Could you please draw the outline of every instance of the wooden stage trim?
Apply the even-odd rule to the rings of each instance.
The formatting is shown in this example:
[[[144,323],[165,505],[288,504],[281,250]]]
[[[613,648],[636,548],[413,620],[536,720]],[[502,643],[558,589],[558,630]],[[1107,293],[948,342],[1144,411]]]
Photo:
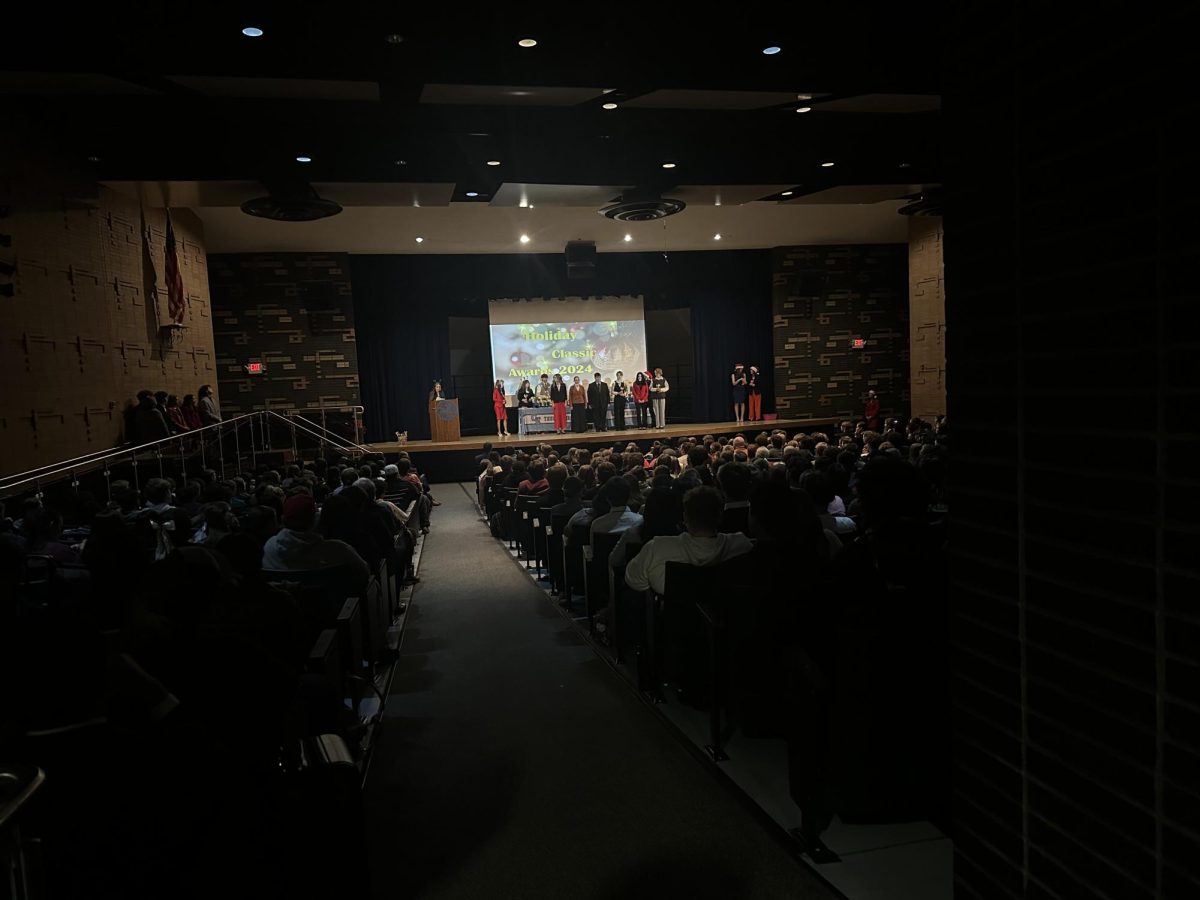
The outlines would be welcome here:
[[[736,422],[718,422],[669,425],[664,430],[646,430],[630,429],[618,431],[572,433],[557,435],[552,432],[520,437],[472,436],[449,442],[411,441],[403,445],[396,442],[375,442],[364,445],[374,451],[385,454],[405,450],[411,454],[482,450],[484,443],[490,441],[496,450],[513,447],[520,448],[531,448],[545,442],[556,447],[613,443],[618,439],[650,443],[664,437],[678,438],[711,434],[718,436],[742,433],[749,439],[757,436],[760,431],[781,428],[790,433],[817,428],[828,428],[836,423],[836,417],[824,419],[781,419],[776,421],[744,423],[739,427]]]

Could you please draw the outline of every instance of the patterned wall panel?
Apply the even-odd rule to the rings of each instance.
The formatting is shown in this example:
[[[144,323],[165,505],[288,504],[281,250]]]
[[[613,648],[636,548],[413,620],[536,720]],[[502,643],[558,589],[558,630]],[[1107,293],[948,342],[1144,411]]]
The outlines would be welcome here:
[[[359,378],[350,275],[345,254],[278,254],[214,255],[209,262],[214,302],[214,333],[224,409],[243,412],[267,408],[306,408],[352,406],[360,403]],[[266,367],[263,375],[248,375],[244,366],[259,361]]]
[[[915,216],[909,218],[909,285],[911,414],[930,420],[946,411],[945,356],[945,308],[943,262],[943,229],[941,217]]]
[[[849,245],[775,248],[773,260],[773,301],[776,409],[780,418],[860,417],[867,389],[878,392],[885,413],[906,416],[909,408],[909,332],[907,306],[906,249],[904,245]],[[855,338],[865,342],[860,350],[853,347]]]
[[[0,384],[0,472],[9,473],[117,446],[123,439],[124,409],[140,389],[163,390],[182,396],[205,382],[216,382],[202,222],[186,209],[172,212],[186,301],[185,327],[172,343],[164,340],[158,322],[167,320],[163,256],[166,220],[164,209],[140,208],[135,200],[53,167],[35,152],[32,159],[0,159],[0,205],[9,211],[0,221],[0,233],[10,236],[9,246],[0,248],[0,259],[16,268],[2,283],[12,284],[13,296],[0,302]]]

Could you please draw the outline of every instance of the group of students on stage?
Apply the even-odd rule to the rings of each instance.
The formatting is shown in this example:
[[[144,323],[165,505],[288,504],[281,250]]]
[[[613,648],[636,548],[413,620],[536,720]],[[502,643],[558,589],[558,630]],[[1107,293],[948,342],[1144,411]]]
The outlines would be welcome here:
[[[612,409],[614,430],[626,430],[626,408],[632,401],[637,429],[665,428],[666,398],[670,386],[660,367],[652,371],[638,372],[632,382],[626,382],[622,371],[618,371],[611,384],[605,383],[600,372],[595,372],[593,381],[585,386],[577,374],[568,386],[560,373],[554,373],[552,381],[549,374],[543,372],[536,387],[531,387],[529,380],[523,380],[516,394],[517,408],[552,407],[555,434],[567,434],[567,407],[571,409],[571,432],[582,433],[586,431],[589,419],[597,432],[607,431],[610,405]],[[493,400],[498,436],[508,436],[507,397],[504,382],[498,379],[493,386]]]

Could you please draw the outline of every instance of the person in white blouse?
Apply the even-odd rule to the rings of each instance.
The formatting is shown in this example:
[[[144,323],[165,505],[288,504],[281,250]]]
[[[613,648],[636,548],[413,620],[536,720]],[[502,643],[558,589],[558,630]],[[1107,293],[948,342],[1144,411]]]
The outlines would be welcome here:
[[[688,491],[683,500],[683,517],[686,533],[678,536],[658,536],[649,541],[626,567],[625,582],[635,590],[650,589],[660,594],[664,592],[666,567],[667,562],[682,562],[696,566],[715,565],[748,552],[754,545],[744,534],[722,534],[718,531],[724,506],[721,495],[713,487],[701,486]]]

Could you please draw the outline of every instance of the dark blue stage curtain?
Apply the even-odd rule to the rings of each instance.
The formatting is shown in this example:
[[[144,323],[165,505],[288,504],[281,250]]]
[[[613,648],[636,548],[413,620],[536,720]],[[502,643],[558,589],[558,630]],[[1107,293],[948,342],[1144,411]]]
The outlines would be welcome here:
[[[428,438],[427,394],[434,376],[450,378],[448,319],[452,316],[486,317],[488,299],[642,294],[646,309],[690,308],[696,372],[692,417],[697,423],[732,419],[730,376],[734,363],[757,364],[765,377],[764,411],[775,408],[769,384],[773,360],[772,270],[770,250],[660,253],[605,253],[598,256],[596,277],[585,281],[568,281],[562,254],[350,256],[362,396],[369,440],[386,440],[397,430],[408,430],[411,439]],[[655,346],[648,346],[651,367],[654,363]]]

